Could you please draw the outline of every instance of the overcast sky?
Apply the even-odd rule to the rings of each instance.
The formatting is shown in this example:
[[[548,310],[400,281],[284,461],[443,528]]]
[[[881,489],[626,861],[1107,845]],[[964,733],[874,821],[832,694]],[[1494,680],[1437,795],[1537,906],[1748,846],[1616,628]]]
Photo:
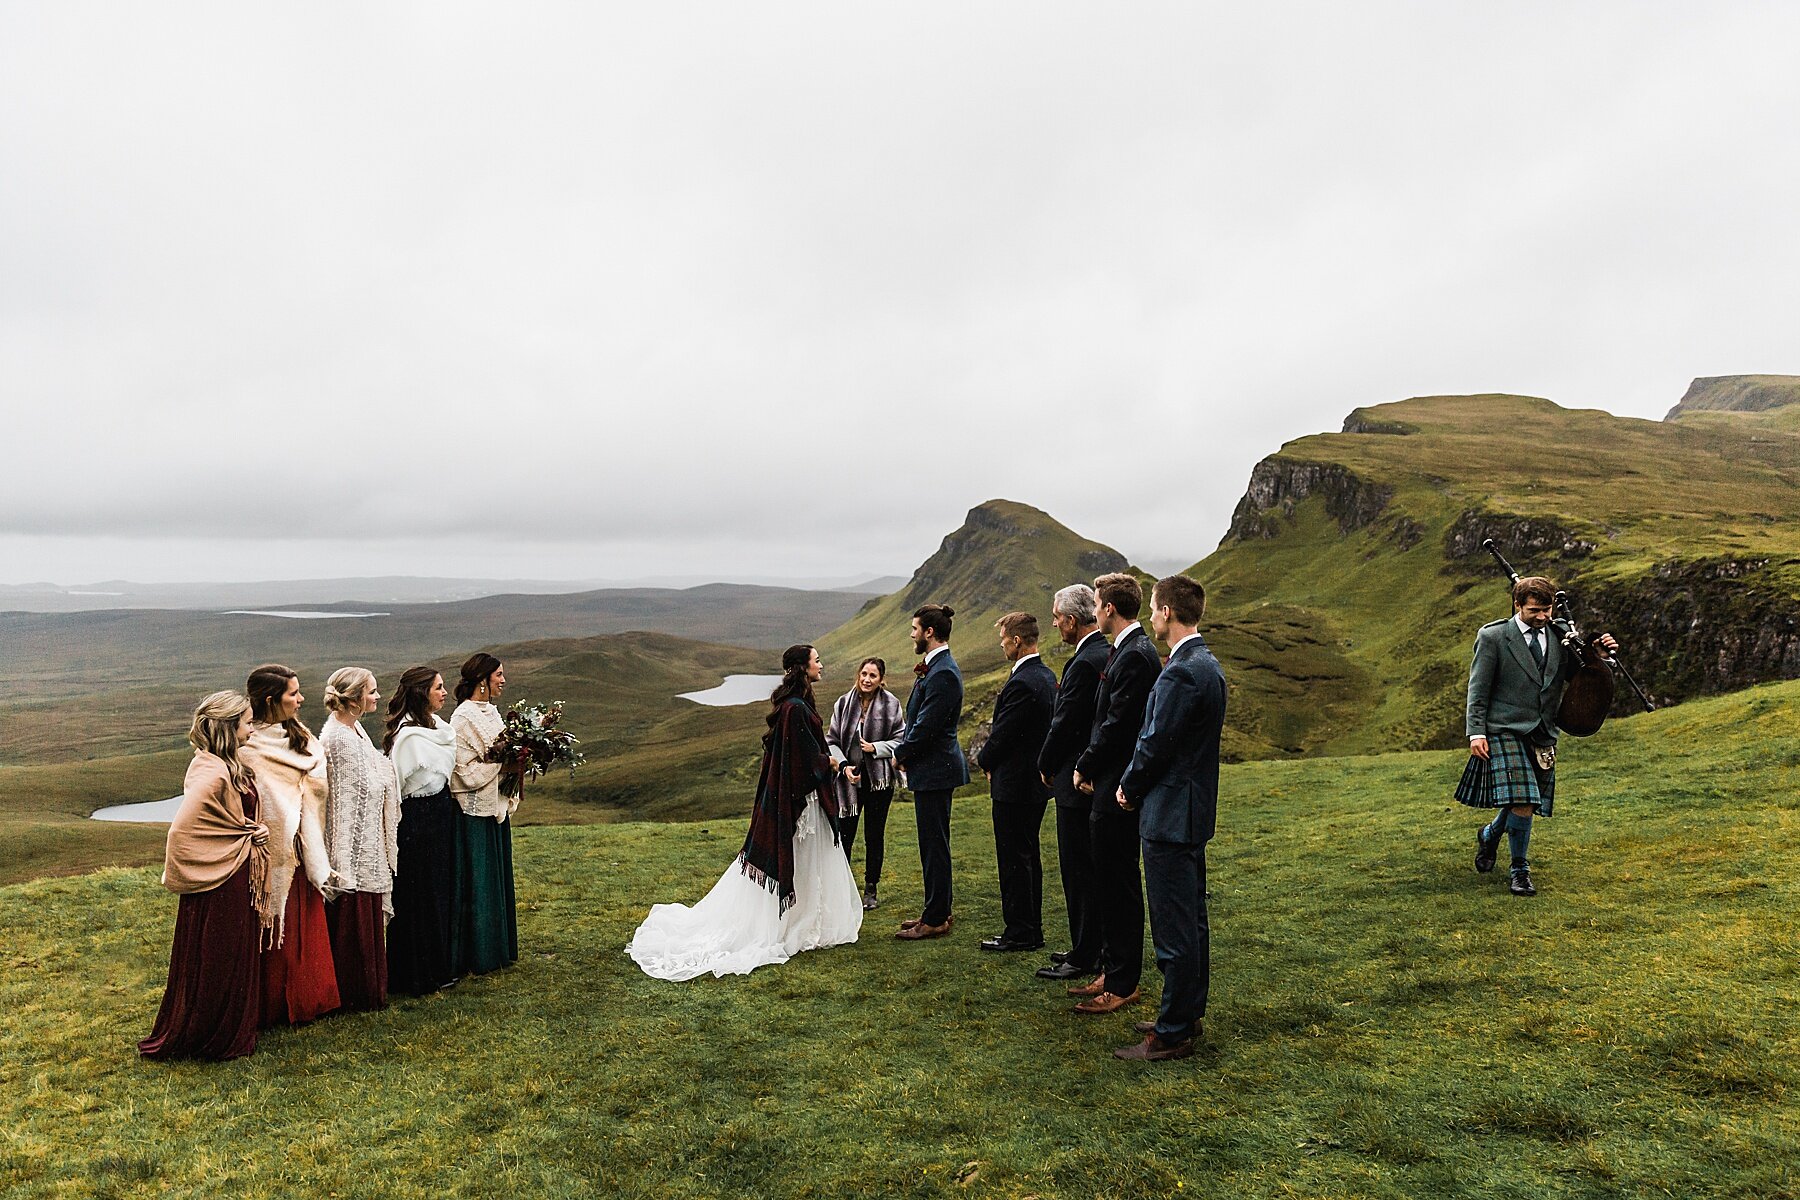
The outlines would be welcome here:
[[[1800,6],[1655,4],[675,4],[94,4],[0,2],[0,446],[0,582],[265,578],[382,574],[595,578],[671,574],[850,576],[909,572],[976,502],[999,496],[1028,502],[1138,560],[1198,560],[1216,545],[1253,464],[1286,440],[1337,427],[1351,408],[1422,394],[1509,391],[1657,419],[1698,375],[1800,371],[1799,141]]]

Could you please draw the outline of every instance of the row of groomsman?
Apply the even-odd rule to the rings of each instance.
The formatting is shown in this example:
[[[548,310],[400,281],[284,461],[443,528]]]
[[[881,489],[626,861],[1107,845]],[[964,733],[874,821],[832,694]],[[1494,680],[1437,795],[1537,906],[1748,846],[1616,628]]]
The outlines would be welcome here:
[[[1198,630],[1206,602],[1201,584],[1179,574],[1156,582],[1149,598],[1150,628],[1169,651],[1166,665],[1139,621],[1145,598],[1136,577],[1117,572],[1061,589],[1053,599],[1052,621],[1063,643],[1076,647],[1058,680],[1039,655],[1039,623],[1030,613],[1011,612],[995,623],[1013,672],[996,699],[989,732],[974,761],[989,778],[1004,929],[980,944],[994,953],[1043,948],[1040,830],[1044,813],[1054,799],[1059,861],[1072,941],[1036,974],[1068,985],[1076,1013],[1100,1016],[1140,1002],[1146,903],[1163,990],[1157,1018],[1134,1025],[1142,1040],[1114,1050],[1115,1057],[1155,1061],[1191,1055],[1205,1011],[1210,978],[1205,849],[1214,832],[1226,686],[1221,668]],[[946,652],[925,672],[908,703],[906,738],[895,755],[903,764],[938,723],[953,729],[961,708],[961,675]],[[913,620],[920,651],[934,657],[949,639],[947,608],[927,605]],[[928,899],[933,884],[925,817],[920,817]],[[924,928],[948,932],[948,918],[934,927],[928,902]],[[946,827],[942,875],[948,876]],[[918,921],[901,936],[920,936]]]

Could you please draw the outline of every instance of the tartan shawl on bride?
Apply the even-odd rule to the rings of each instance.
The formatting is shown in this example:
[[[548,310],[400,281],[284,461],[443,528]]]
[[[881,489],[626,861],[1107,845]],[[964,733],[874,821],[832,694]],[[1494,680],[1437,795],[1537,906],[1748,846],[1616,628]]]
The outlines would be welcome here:
[[[797,696],[784,701],[766,744],[751,823],[739,859],[742,871],[755,881],[778,895],[780,913],[785,913],[795,900],[794,833],[809,798],[833,777],[831,761],[825,749],[823,725],[817,711]]]

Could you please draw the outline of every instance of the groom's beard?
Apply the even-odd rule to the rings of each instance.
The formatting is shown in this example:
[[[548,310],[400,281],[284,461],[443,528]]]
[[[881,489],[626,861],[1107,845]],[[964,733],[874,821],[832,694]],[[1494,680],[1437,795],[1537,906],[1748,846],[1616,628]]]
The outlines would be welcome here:
[[[925,640],[915,640],[915,654],[924,655],[927,651],[929,646],[929,642]]]

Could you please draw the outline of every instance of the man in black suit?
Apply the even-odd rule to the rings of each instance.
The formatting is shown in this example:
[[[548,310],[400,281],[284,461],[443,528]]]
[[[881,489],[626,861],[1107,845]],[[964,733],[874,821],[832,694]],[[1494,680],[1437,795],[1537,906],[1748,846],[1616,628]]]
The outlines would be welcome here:
[[[996,699],[988,736],[977,757],[977,764],[989,779],[1004,930],[980,942],[981,950],[998,952],[1036,950],[1043,947],[1040,829],[1050,792],[1038,776],[1037,759],[1050,723],[1057,687],[1055,677],[1038,653],[1039,626],[1034,615],[1014,611],[997,620],[1002,651],[1013,665],[1009,678]]]
[[[947,935],[952,924],[952,897],[949,818],[953,789],[969,782],[968,767],[956,735],[963,701],[963,680],[948,647],[954,612],[948,605],[926,604],[912,616],[911,630],[916,652],[925,656],[924,668],[907,700],[904,735],[893,751],[894,760],[905,770],[908,787],[913,791],[924,887],[924,906],[920,917],[903,922],[896,936],[907,941]]]
[[[1143,956],[1144,911],[1139,862],[1140,850],[1137,812],[1120,809],[1113,798],[1135,748],[1148,696],[1162,665],[1136,618],[1142,605],[1142,588],[1133,576],[1117,572],[1095,579],[1099,628],[1114,642],[1098,687],[1094,722],[1087,747],[1076,760],[1074,782],[1091,800],[1091,835],[1104,949],[1100,976],[1089,984],[1070,988],[1070,994],[1086,997],[1074,1010],[1086,1014],[1107,1014],[1138,1000]]]
[[[1209,982],[1209,929],[1206,902],[1205,847],[1215,827],[1221,737],[1226,704],[1226,687],[1221,668],[1196,628],[1204,613],[1204,591],[1200,584],[1181,575],[1159,580],[1152,592],[1152,627],[1170,650],[1170,659],[1153,686],[1132,759],[1114,795],[1119,808],[1139,813],[1145,885],[1157,962],[1165,981],[1157,1020],[1136,1023],[1144,1041],[1115,1051],[1117,1058],[1154,1061],[1190,1056],[1205,1011]]]
[[[1051,954],[1052,963],[1036,971],[1039,978],[1067,981],[1098,972],[1102,951],[1102,935],[1096,900],[1091,832],[1092,797],[1076,789],[1073,779],[1076,758],[1085,750],[1092,730],[1099,680],[1111,648],[1097,626],[1097,598],[1092,588],[1084,583],[1063,588],[1054,598],[1051,616],[1062,642],[1077,648],[1063,669],[1050,726],[1037,760],[1040,777],[1055,795],[1060,872],[1071,935],[1070,950]]]

